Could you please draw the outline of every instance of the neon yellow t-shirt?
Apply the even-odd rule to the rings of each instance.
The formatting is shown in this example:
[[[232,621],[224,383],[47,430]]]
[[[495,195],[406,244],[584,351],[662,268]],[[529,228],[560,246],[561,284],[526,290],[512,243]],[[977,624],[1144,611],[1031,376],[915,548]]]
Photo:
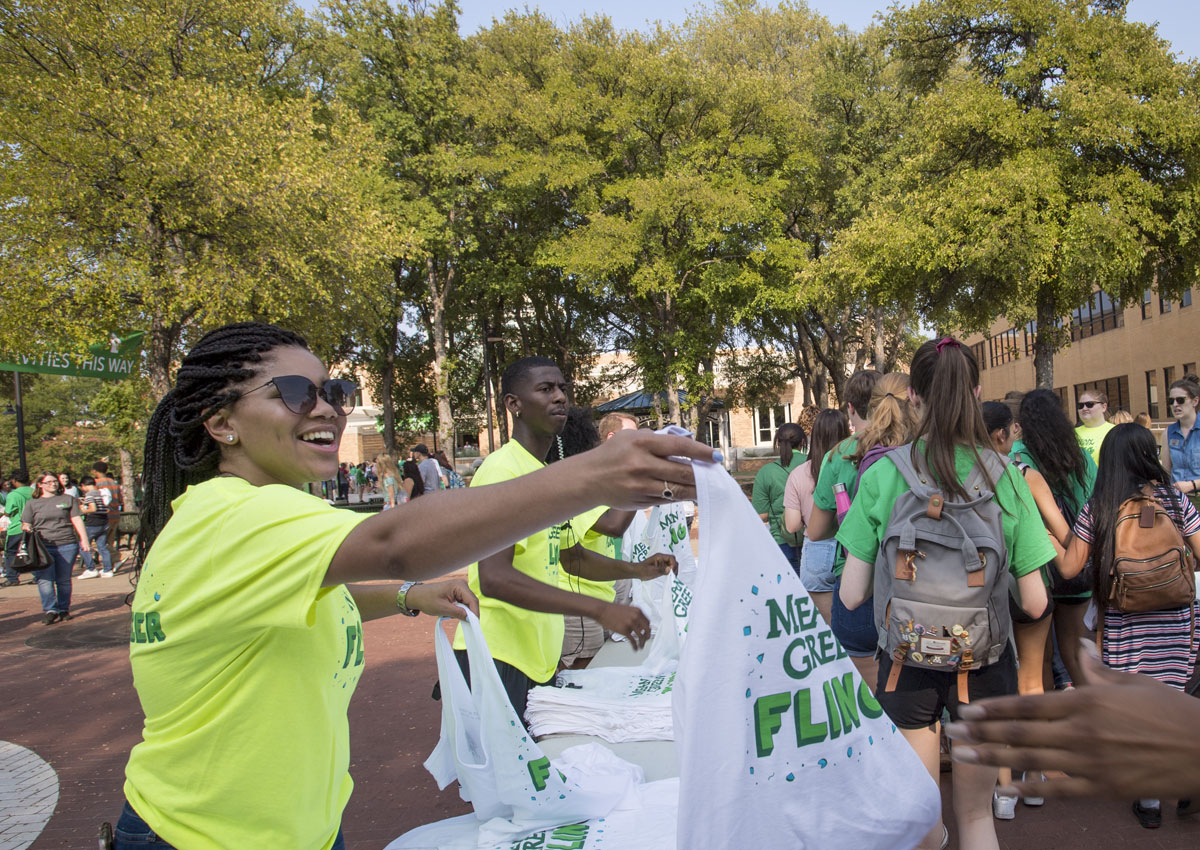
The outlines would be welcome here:
[[[599,506],[570,520],[564,529],[561,541],[563,547],[568,548],[576,541],[573,535],[582,532],[582,537],[579,541],[583,548],[614,559],[618,558],[617,545],[619,541],[592,529],[592,525],[609,509],[605,506]],[[595,581],[576,576],[564,569],[560,569],[559,578],[560,589],[583,594],[607,602],[613,602],[615,598],[614,581]]]
[[[335,509],[319,498],[283,485],[256,487],[239,478],[216,478],[191,487],[173,503],[174,514],[156,540],[146,560],[132,606],[130,657],[135,687],[145,716],[142,742],[133,747],[126,770],[125,795],[138,814],[169,844],[194,850],[261,847],[327,850],[335,839],[351,790],[347,707],[363,669],[362,625],[357,607],[345,586],[320,587],[337,547],[366,515]]]
[[[1115,426],[1111,423],[1106,421],[1101,425],[1091,427],[1084,425],[1078,426],[1075,430],[1078,442],[1083,449],[1090,454],[1098,467],[1101,446],[1105,437]]]
[[[561,653],[564,630],[563,615],[526,610],[483,594],[480,589],[478,563],[469,565],[468,584],[479,600],[480,624],[493,658],[514,666],[535,682],[547,682],[555,672]],[[559,553],[561,526],[557,525],[516,542],[513,560],[514,568],[530,577],[555,587],[559,585]],[[472,478],[471,487],[484,486],[514,479],[542,468],[544,464],[535,458],[516,440],[511,441],[487,456]],[[453,645],[455,649],[466,649],[460,626],[456,633]]]

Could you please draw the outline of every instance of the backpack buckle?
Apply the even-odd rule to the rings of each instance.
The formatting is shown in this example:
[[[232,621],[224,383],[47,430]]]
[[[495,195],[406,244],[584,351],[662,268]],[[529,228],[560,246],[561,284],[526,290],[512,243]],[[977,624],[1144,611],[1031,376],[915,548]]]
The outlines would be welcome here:
[[[925,513],[927,517],[937,520],[941,518],[942,510],[944,499],[940,493],[935,493],[930,496]]]

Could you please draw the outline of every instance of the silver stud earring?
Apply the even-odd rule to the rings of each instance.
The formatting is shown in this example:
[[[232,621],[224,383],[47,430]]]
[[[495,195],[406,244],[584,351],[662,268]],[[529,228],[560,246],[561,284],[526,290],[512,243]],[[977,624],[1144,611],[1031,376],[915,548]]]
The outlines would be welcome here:
[[[235,441],[235,436],[231,434],[226,436],[227,441],[231,443]]]

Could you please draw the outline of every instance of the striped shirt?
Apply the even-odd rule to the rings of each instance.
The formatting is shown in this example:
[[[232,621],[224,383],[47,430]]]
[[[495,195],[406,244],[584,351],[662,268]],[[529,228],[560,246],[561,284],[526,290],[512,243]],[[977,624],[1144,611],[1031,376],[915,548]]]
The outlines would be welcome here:
[[[1197,660],[1196,643],[1192,641],[1193,611],[1185,606],[1175,609],[1146,612],[1124,612],[1105,608],[1101,659],[1109,666],[1118,670],[1145,674],[1182,691],[1190,679]],[[1161,486],[1155,486],[1155,492],[1169,516],[1185,538],[1200,532],[1200,514],[1189,500]],[[1079,516],[1073,532],[1089,545],[1094,543],[1092,512],[1093,504],[1089,502]]]

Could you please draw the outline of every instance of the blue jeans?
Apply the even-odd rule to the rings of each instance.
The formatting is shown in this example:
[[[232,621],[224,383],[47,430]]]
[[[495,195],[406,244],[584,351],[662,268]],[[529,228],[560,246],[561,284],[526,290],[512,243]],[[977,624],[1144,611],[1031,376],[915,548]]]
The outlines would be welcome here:
[[[174,846],[162,840],[136,812],[127,801],[114,830],[114,850],[139,850],[139,848],[157,848],[157,850],[175,850]],[[340,828],[330,850],[346,850],[342,832]]]
[[[804,586],[810,593],[819,592],[832,592],[836,586],[833,568],[836,556],[836,540],[813,541],[806,538],[801,551],[800,574]]]
[[[799,557],[800,551],[798,548],[786,543],[778,542],[777,544],[793,570],[799,575]]]
[[[870,657],[875,655],[878,643],[879,633],[874,621],[873,597],[868,598],[862,605],[854,609],[847,609],[840,599],[841,576],[838,576],[833,593],[831,617],[831,628],[835,636],[849,655],[857,657]]]
[[[90,543],[94,541],[102,563],[104,572],[113,572],[112,561],[107,542],[108,524],[98,526],[84,525]],[[83,550],[82,557],[84,570],[94,569],[93,557],[90,548]]]
[[[69,612],[71,596],[71,573],[79,548],[79,543],[63,544],[54,544],[47,543],[46,547],[52,558],[51,566],[34,572],[44,613],[54,612],[61,614]]]
[[[5,581],[14,582],[18,582],[20,578],[20,574],[13,568],[13,561],[18,550],[20,543],[23,538],[23,533],[19,532],[5,537],[5,544],[3,566],[3,577]]]

